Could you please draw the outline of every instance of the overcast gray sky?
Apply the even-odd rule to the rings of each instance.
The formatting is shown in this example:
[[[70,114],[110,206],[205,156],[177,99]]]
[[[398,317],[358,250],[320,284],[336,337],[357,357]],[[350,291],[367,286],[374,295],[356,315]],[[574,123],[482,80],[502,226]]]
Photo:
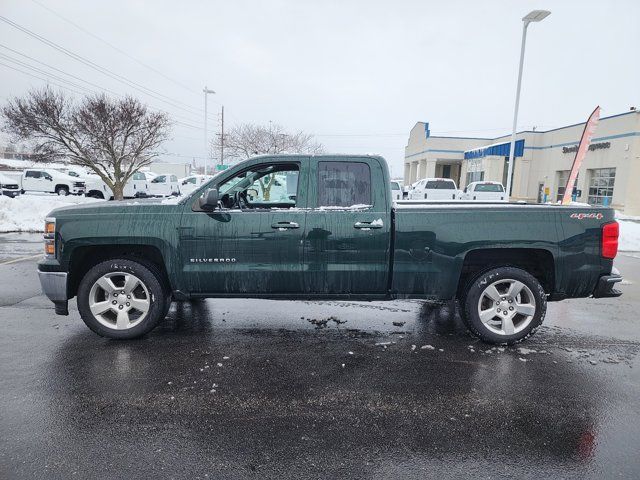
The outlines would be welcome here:
[[[603,106],[603,116],[623,112],[633,105],[640,107],[640,27],[640,3],[636,0],[598,1],[561,0],[484,1],[318,1],[163,1],[1,0],[0,15],[126,79],[155,92],[152,97],[82,64],[6,23],[0,21],[0,44],[113,92],[134,94],[150,105],[175,114],[174,139],[165,146],[168,152],[184,155],[185,160],[203,156],[203,85],[217,91],[210,99],[211,135],[218,131],[217,112],[224,103],[227,122],[278,123],[291,130],[302,130],[316,135],[329,152],[380,153],[387,158],[395,175],[401,175],[404,150],[410,128],[418,121],[429,121],[433,134],[497,136],[510,131],[523,15],[533,9],[551,9],[551,17],[529,28],[519,126],[545,129],[585,120],[597,104]],[[59,76],[65,76],[5,48],[0,48],[0,102],[45,82],[8,68],[8,64],[45,79],[45,74],[15,63],[16,59]],[[144,66],[64,20],[61,15],[151,68]],[[97,91],[82,81],[65,77],[70,81]],[[49,82],[62,83],[48,75]]]

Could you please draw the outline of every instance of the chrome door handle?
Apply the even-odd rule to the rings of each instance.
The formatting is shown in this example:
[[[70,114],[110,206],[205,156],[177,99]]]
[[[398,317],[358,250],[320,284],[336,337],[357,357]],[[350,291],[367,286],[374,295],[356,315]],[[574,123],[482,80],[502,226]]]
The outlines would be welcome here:
[[[383,227],[383,226],[382,222],[357,222],[354,224],[354,228],[359,229],[367,229],[365,230],[374,229],[379,229]]]
[[[295,229],[299,228],[299,224],[295,222],[278,222],[273,224],[272,223],[271,228],[276,229],[281,231],[289,229]]]

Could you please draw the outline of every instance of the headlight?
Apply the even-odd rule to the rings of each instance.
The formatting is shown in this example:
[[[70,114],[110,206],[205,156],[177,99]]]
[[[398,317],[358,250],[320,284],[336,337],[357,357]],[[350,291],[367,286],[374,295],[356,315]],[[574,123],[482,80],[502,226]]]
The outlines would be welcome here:
[[[49,217],[45,219],[45,230],[44,237],[45,251],[45,255],[51,257],[55,257],[56,252],[55,245],[55,229],[56,223],[55,218]]]

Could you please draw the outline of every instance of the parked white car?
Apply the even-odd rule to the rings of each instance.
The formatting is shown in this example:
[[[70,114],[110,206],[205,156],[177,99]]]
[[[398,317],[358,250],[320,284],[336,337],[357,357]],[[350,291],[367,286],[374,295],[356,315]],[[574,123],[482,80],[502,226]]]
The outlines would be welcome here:
[[[9,177],[0,173],[0,194],[13,198],[19,195],[21,190],[18,180]]]
[[[454,180],[447,178],[426,178],[417,182],[409,193],[409,200],[454,200],[458,199],[458,191]]]
[[[59,195],[64,196],[71,194],[76,195],[83,195],[85,192],[85,181],[63,173],[54,169],[34,169],[24,169],[21,179],[21,188],[22,192],[36,192],[55,193]]]
[[[470,183],[463,191],[460,196],[461,200],[493,202],[506,202],[506,195],[504,187],[500,182],[484,181]]]
[[[180,185],[179,188],[181,194],[183,195],[191,193],[214,177],[211,175],[190,175],[192,176],[185,177],[179,180]]]
[[[124,198],[137,198],[150,196],[149,191],[150,176],[148,173],[136,172],[126,184],[123,193]],[[93,176],[87,181],[86,188],[86,196],[95,198],[108,199],[113,199],[113,193],[109,187],[97,176]]]
[[[149,185],[149,195],[162,197],[174,195],[179,195],[180,191],[178,179],[176,175],[166,174],[168,175],[159,175],[152,179]]]
[[[399,182],[395,181],[391,181],[391,191],[392,199],[393,201],[402,200],[403,198],[403,191],[401,186]]]

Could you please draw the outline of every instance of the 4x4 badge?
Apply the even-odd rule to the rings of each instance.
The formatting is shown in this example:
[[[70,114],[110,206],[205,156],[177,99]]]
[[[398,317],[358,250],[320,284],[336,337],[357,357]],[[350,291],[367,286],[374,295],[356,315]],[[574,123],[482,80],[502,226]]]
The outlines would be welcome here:
[[[603,214],[601,213],[597,213],[594,212],[590,213],[574,213],[570,215],[570,218],[581,220],[586,219],[595,219],[599,220],[603,218]]]

